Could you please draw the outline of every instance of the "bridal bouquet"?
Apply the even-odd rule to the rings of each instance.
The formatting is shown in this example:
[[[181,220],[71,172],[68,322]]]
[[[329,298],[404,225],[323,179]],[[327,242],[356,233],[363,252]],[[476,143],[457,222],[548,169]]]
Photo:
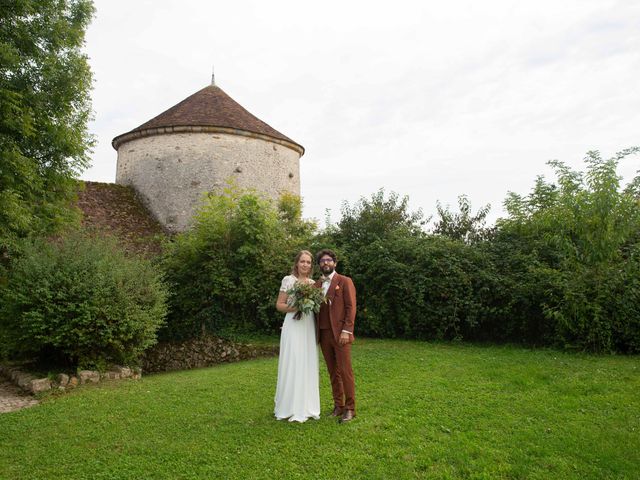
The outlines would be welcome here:
[[[298,310],[294,315],[294,319],[299,320],[303,314],[307,314],[313,312],[318,313],[321,305],[325,300],[322,288],[315,287],[313,284],[308,284],[296,282],[292,288],[287,291],[288,299],[288,304]]]

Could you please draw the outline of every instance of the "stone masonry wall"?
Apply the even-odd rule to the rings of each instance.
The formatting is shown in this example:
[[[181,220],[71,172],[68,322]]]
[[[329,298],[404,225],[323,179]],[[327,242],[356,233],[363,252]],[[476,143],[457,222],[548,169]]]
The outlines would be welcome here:
[[[223,189],[231,178],[240,188],[253,188],[275,199],[284,191],[300,195],[299,153],[285,146],[249,136],[220,133],[207,133],[190,132],[157,135],[135,139],[119,146],[116,183],[133,186],[153,215],[168,231],[175,232],[186,229],[203,193]]]
[[[141,378],[141,369],[118,366],[113,366],[107,371],[101,373],[97,371],[85,370],[80,371],[75,375],[70,375],[63,373],[59,373],[53,378],[47,377],[39,378],[17,366],[13,366],[0,364],[0,376],[12,382],[26,392],[32,394],[36,394],[51,391],[49,390],[64,391],[88,383],[97,383],[105,379],[115,380],[131,378],[136,379]]]
[[[184,341],[159,343],[147,350],[141,360],[141,368],[132,368],[120,366],[113,366],[106,372],[91,371],[87,370],[79,371],[76,375],[58,374],[53,377],[39,378],[17,366],[5,365],[0,363],[0,378],[6,378],[25,391],[31,394],[43,393],[51,390],[64,391],[86,383],[97,383],[102,380],[135,379],[141,378],[142,372],[149,373],[163,372],[207,367],[223,363],[227,363],[262,357],[278,356],[279,345],[260,345],[237,343],[210,335]]]
[[[183,370],[206,367],[222,363],[233,362],[261,357],[276,356],[280,348],[276,345],[264,345],[240,344],[212,336],[205,336],[199,338],[178,342],[166,342],[157,344],[146,351],[142,360],[142,370],[147,373]]]

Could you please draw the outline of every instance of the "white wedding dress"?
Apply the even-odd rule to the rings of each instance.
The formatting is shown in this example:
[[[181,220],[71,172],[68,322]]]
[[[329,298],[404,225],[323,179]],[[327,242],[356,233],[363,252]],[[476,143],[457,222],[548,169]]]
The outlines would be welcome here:
[[[319,379],[318,350],[316,340],[315,322],[313,313],[303,315],[300,320],[293,319],[294,313],[286,313],[281,333],[274,415],[278,420],[287,419],[291,421],[304,422],[309,418],[320,419]],[[282,280],[280,291],[288,291],[298,279],[290,274]]]

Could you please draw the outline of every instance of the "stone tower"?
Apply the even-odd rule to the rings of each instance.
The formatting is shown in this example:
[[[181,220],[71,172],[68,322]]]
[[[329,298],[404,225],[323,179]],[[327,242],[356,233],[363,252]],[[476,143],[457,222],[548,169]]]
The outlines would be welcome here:
[[[300,195],[299,161],[304,152],[303,147],[252,115],[213,83],[137,128],[113,138],[112,145],[118,151],[116,183],[132,186],[152,213],[168,231],[178,232],[187,228],[204,191],[220,191],[232,178],[240,188],[252,188],[274,199],[285,191]]]

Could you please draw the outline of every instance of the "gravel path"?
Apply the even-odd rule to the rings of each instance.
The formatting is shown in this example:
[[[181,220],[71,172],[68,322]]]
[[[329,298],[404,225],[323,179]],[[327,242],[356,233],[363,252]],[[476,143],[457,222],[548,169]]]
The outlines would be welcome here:
[[[38,404],[38,401],[33,397],[25,393],[18,387],[10,382],[0,378],[0,413],[4,413],[13,411]]]

